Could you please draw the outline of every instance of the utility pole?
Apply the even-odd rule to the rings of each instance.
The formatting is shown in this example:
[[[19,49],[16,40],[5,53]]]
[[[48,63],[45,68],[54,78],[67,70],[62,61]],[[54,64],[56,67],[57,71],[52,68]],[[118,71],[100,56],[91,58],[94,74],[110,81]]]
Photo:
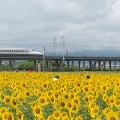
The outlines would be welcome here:
[[[56,37],[53,37],[53,42],[54,52],[53,50],[54,53],[53,54],[55,55],[55,51],[56,41]]]
[[[64,53],[65,41],[64,36],[61,36],[61,40],[63,48],[63,62],[65,60]]]
[[[44,72],[44,68],[45,56],[45,51],[46,49],[44,44],[43,55],[43,70]]]

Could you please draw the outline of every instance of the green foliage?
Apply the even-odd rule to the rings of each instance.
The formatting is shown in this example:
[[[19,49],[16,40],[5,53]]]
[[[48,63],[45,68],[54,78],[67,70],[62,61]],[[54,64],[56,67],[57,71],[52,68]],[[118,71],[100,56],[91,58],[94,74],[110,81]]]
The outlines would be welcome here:
[[[34,66],[34,62],[32,61],[24,61],[26,62],[20,62],[18,65],[18,69],[20,70],[24,70],[22,69],[27,70],[32,69],[33,71]]]
[[[45,105],[42,107],[42,111],[45,119],[47,119],[50,114],[51,116],[54,111],[54,108],[52,104],[46,104],[48,105]]]
[[[0,109],[2,107],[6,107],[7,108],[9,112],[13,113],[14,117],[15,120],[18,120],[16,112],[16,109],[11,106],[12,105],[6,104],[0,100]]]
[[[100,94],[98,98],[96,100],[96,105],[99,106],[100,112],[103,112],[101,111],[107,107],[109,106],[104,102],[102,98],[102,94]]]
[[[27,98],[26,99],[26,103],[29,103],[38,99],[38,96],[33,95]]]
[[[23,113],[24,115],[24,119],[27,120],[34,120],[35,118],[35,117],[29,104],[25,103],[24,105],[20,105],[19,108]]]
[[[76,116],[81,115],[83,119],[84,120],[90,120],[91,118],[90,114],[87,107],[86,108],[86,104],[83,100],[83,97],[86,95],[82,93],[79,93],[80,99],[80,104],[78,112],[74,115]]]
[[[113,86],[109,88],[106,92],[106,93],[109,97],[113,94],[114,90],[114,87]]]

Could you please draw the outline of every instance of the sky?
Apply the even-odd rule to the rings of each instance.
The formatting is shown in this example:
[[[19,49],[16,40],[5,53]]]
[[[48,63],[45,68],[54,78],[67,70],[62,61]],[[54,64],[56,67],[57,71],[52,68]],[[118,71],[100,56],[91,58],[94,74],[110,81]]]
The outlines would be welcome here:
[[[45,47],[45,52],[51,52],[51,53],[60,51],[65,52],[72,52],[88,50],[98,51],[99,50],[119,50],[120,46],[120,0],[0,0],[0,48],[24,48],[33,49],[39,51],[43,51]]]

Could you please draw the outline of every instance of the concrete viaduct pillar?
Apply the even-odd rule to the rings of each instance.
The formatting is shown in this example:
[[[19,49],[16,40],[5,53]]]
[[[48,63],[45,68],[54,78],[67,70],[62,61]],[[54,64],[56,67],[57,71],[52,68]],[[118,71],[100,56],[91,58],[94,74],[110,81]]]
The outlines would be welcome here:
[[[0,71],[2,71],[2,60],[0,58]]]
[[[67,61],[67,69],[69,72],[69,61]]]
[[[114,70],[116,70],[116,61],[114,61]]]
[[[9,64],[9,68],[11,71],[12,67],[12,61],[10,59]]]
[[[111,70],[111,61],[109,61],[109,70]]]
[[[46,71],[48,71],[48,61],[46,61]]]
[[[72,59],[72,70],[74,70],[74,61]]]
[[[103,70],[106,70],[106,61],[103,61]]]
[[[50,71],[52,71],[52,61],[50,61]]]
[[[96,61],[94,61],[94,68],[96,71]]]
[[[56,65],[56,70],[58,71],[59,66],[58,65],[58,61],[55,61]]]
[[[60,71],[62,71],[62,61],[60,61]]]
[[[92,61],[89,61],[89,69],[92,70]]]
[[[83,71],[85,71],[85,59],[83,62]]]
[[[37,71],[37,65],[36,67],[37,63],[36,65],[36,60],[34,60],[34,71]]]
[[[80,61],[78,61],[78,69],[80,72]]]

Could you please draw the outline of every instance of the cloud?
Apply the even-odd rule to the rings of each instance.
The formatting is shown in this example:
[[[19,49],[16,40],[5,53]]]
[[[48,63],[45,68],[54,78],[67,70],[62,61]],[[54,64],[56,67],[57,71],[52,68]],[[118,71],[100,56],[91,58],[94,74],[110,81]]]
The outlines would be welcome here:
[[[98,1],[94,0],[88,1],[90,0],[48,0],[25,0],[27,1],[21,0],[6,0],[4,1],[0,1],[0,43],[1,41],[0,47],[25,47],[39,50],[43,50],[44,44],[49,51],[53,51],[53,37],[56,37],[59,41],[61,38],[61,36],[65,36],[65,50],[73,51],[90,50],[109,49],[107,48],[114,49],[119,48],[119,44],[118,46],[120,35],[119,36],[120,21],[119,23],[120,17],[119,11],[120,7],[120,3],[119,0],[102,0]],[[62,52],[62,47],[61,50]]]

